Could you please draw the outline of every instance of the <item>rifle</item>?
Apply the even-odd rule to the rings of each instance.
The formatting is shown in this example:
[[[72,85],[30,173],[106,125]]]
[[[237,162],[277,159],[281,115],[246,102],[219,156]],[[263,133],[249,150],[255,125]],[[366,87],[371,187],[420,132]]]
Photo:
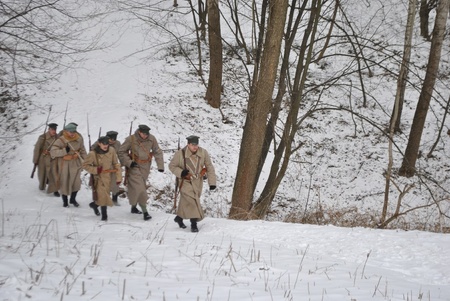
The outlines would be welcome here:
[[[67,100],[66,107],[64,117],[64,121],[63,130],[65,127],[66,123],[66,119],[68,107],[68,102]]]
[[[99,131],[98,138],[102,137],[101,136],[101,128],[100,126]]]
[[[124,186],[128,186],[127,185],[129,174],[129,167],[125,167],[125,173],[124,182]],[[131,121],[130,127],[130,131],[129,136],[133,135],[132,134],[132,129],[133,121]],[[131,158],[132,156],[132,152],[133,146],[131,143]]]
[[[51,113],[52,105],[50,105],[45,127],[44,132],[44,141],[39,151],[38,159],[38,163],[34,164],[34,166],[31,174],[31,178],[34,178],[34,174],[38,165],[38,164],[40,160],[41,155],[45,145],[46,139],[45,135],[47,131],[48,121],[49,123],[49,118]]]
[[[177,177],[175,177],[175,185],[174,200],[174,204],[172,209],[174,212],[177,207],[177,197],[179,193],[179,178]],[[180,140],[178,137],[178,145],[177,150],[181,149],[180,148]]]
[[[92,189],[92,197],[93,201],[97,201],[98,197],[96,189],[95,181],[94,176],[93,174],[90,174],[89,183],[89,185]],[[88,113],[87,115],[87,127],[88,137],[89,149],[92,150],[91,143],[90,133],[89,126],[89,122]]]

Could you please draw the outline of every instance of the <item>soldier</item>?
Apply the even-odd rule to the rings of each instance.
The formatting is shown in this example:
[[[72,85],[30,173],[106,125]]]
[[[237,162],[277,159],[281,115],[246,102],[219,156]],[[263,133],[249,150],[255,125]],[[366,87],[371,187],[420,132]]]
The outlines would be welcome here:
[[[113,204],[110,196],[111,186],[111,182],[115,180],[114,184],[119,185],[122,179],[121,167],[118,158],[117,154],[114,148],[110,146],[110,137],[104,136],[99,138],[95,147],[87,156],[83,164],[83,169],[95,176],[94,177],[93,190],[94,188],[97,194],[97,200],[88,204],[94,211],[95,215],[100,215],[98,208],[98,206],[101,206],[101,221],[105,221],[108,219],[107,214],[107,206],[112,206]]]
[[[178,224],[180,228],[186,228],[183,219],[190,219],[192,232],[198,232],[197,222],[202,220],[204,216],[203,210],[201,206],[200,201],[203,185],[203,177],[207,174],[209,189],[213,191],[216,187],[216,177],[215,170],[209,155],[205,149],[198,146],[200,137],[192,135],[187,138],[187,146],[177,151],[169,164],[169,169],[176,177],[180,178],[179,182],[180,200],[176,216],[174,220]]]
[[[117,140],[117,138],[118,132],[114,131],[109,131],[105,134],[110,138],[109,142],[109,146],[113,148],[116,152],[117,153],[118,152],[121,145],[120,141]],[[116,183],[118,182],[113,179],[112,178],[111,183],[112,200],[114,204],[114,205],[119,206],[118,199],[120,189],[118,184]],[[112,176],[115,177],[114,173]]]
[[[81,176],[82,162],[86,155],[83,138],[76,132],[77,126],[73,123],[69,123],[64,128],[59,138],[55,141],[50,150],[51,158],[56,160],[54,171],[56,182],[62,196],[63,204],[64,207],[69,207],[68,203],[72,204],[76,207],[79,207],[76,197],[77,193],[81,187]],[[70,194],[70,203],[68,197]]]
[[[113,172],[112,177],[113,177],[110,182],[111,182],[111,186],[112,200],[115,206],[121,206],[118,202],[118,197],[120,193],[120,189],[118,183],[117,185],[115,179],[115,175]],[[108,131],[106,134],[107,137],[109,137],[109,147],[113,147],[117,154],[121,145],[121,144],[117,139],[118,132],[114,131]],[[98,141],[92,145],[91,150],[94,150],[97,146],[98,145]]]
[[[53,161],[50,156],[50,149],[53,144],[57,138],[56,132],[58,124],[54,123],[49,123],[47,133],[40,135],[35,145],[34,149],[33,162],[37,167],[38,171],[39,189],[44,191],[47,185],[47,193],[52,193],[59,198],[60,195],[56,186],[55,179],[52,173],[52,169]]]
[[[149,175],[152,159],[154,156],[159,172],[164,172],[164,167],[163,152],[159,147],[156,138],[149,133],[150,129],[147,125],[139,125],[135,133],[126,138],[124,142],[119,149],[119,159],[122,165],[126,167],[125,181],[128,188],[128,196],[131,207],[131,213],[138,214],[143,213],[135,206],[139,205],[144,214],[143,216],[144,220],[148,220],[152,218],[147,211],[146,203],[148,198],[146,182]]]

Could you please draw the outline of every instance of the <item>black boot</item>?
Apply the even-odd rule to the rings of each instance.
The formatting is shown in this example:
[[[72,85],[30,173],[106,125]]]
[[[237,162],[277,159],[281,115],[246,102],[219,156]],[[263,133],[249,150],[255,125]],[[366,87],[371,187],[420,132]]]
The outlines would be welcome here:
[[[199,231],[197,225],[197,219],[193,218],[190,219],[191,225],[191,232],[197,232]]]
[[[176,216],[174,220],[177,224],[178,222],[179,227],[183,229],[187,228],[185,227],[187,226],[183,223],[183,219],[181,217],[177,216]]]
[[[143,217],[144,220],[150,220],[152,218],[149,214],[148,212],[144,212]]]
[[[89,207],[93,209],[95,214],[95,215],[99,216],[100,214],[99,210],[98,209],[99,206],[94,203],[96,202],[91,202],[89,205]]]
[[[101,213],[102,217],[101,220],[103,221],[107,221],[108,217],[107,216],[107,207],[105,206],[101,206]]]
[[[67,207],[69,206],[68,203],[68,196],[66,195],[62,195],[63,205],[63,207]]]
[[[57,191],[52,194],[56,197],[60,197],[60,193]]]
[[[142,214],[142,213],[139,209],[138,210],[136,206],[132,206],[131,209],[131,213],[136,214]]]
[[[75,207],[79,207],[79,203],[76,200],[77,191],[75,191],[71,193],[70,199],[69,203],[74,205]]]
[[[112,196],[112,200],[115,206],[120,206],[120,204],[118,202],[118,195],[120,194],[116,193],[118,194],[113,194]]]

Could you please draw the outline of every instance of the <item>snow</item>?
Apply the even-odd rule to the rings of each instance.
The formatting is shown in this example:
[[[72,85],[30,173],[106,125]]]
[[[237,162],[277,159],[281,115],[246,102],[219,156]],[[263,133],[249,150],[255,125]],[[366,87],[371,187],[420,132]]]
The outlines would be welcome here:
[[[235,221],[226,219],[237,165],[245,108],[235,97],[229,96],[222,111],[233,123],[224,123],[221,114],[207,105],[203,98],[204,86],[181,57],[158,51],[151,52],[153,44],[162,44],[163,36],[143,35],[143,27],[118,13],[109,16],[110,23],[103,39],[116,41],[113,47],[90,53],[83,65],[67,71],[58,82],[30,96],[31,102],[19,116],[25,117],[26,128],[15,134],[9,133],[0,168],[1,175],[0,300],[298,300],[358,301],[363,300],[450,300],[450,235],[419,231],[383,230],[358,227],[347,228],[287,223],[276,221]],[[98,136],[98,132],[117,131],[122,142],[129,133],[131,121],[134,130],[138,124],[148,124],[164,150],[166,170],[163,174],[156,172],[155,165],[149,178],[149,208],[152,220],[145,222],[140,215],[131,214],[127,199],[119,198],[120,206],[108,209],[108,222],[101,222],[88,206],[91,194],[87,185],[88,177],[83,171],[83,186],[77,197],[80,207],[63,208],[61,199],[39,191],[36,178],[30,179],[32,150],[38,135],[42,133],[50,104],[52,108],[50,121],[63,125],[65,109],[68,105],[67,122],[76,122],[87,143],[88,138],[87,117],[92,143]],[[287,199],[293,198],[300,200],[286,210],[303,210],[305,201],[321,203],[332,208],[343,202],[353,206],[355,199],[359,199],[366,210],[380,205],[373,196],[384,189],[384,179],[381,174],[385,164],[387,144],[378,147],[380,137],[370,136],[364,145],[352,137],[354,128],[332,128],[327,131],[313,129],[308,133],[306,150],[315,155],[298,158],[309,163],[307,169],[294,161],[280,194]],[[211,192],[205,187],[202,198],[207,217],[200,222],[198,234],[178,227],[171,212],[174,178],[166,167],[179,141],[184,147],[186,137],[192,134],[200,135],[200,142],[211,154],[218,176],[218,189]],[[353,162],[353,157],[381,157],[378,161]],[[334,182],[325,182],[324,174],[331,174]],[[316,147],[324,141],[335,142],[321,148]],[[411,197],[412,201],[423,198],[417,193]],[[335,141],[338,134],[348,139]],[[356,172],[347,172],[346,167],[353,167]]]

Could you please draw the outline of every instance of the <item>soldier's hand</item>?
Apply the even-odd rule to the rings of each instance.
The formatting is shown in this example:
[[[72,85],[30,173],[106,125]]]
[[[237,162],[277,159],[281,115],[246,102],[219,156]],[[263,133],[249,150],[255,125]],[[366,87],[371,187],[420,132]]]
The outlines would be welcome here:
[[[189,170],[188,169],[184,169],[181,173],[181,177],[183,178],[189,174]]]
[[[121,181],[117,181],[116,184],[116,185],[120,185],[121,183]]]
[[[68,153],[70,152],[70,148],[68,144],[65,148],[67,154]]]
[[[132,161],[130,165],[130,168],[133,168],[138,166],[138,164],[134,161]]]
[[[97,174],[101,174],[102,173],[103,167],[101,166],[97,166]]]
[[[164,173],[164,169],[158,169],[158,171],[162,173],[163,171]]]
[[[216,185],[210,185],[210,189],[211,191],[216,189]]]

